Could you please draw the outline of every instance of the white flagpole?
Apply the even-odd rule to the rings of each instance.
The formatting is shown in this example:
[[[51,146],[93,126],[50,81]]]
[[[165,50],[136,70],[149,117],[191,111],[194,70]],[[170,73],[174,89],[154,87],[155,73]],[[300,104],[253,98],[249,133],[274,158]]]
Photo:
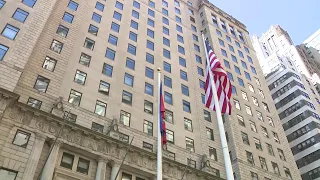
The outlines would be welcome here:
[[[232,167],[230,158],[229,154],[228,145],[226,139],[224,126],[222,118],[221,110],[219,102],[217,95],[217,92],[213,78],[213,75],[210,66],[210,62],[208,58],[207,50],[205,42],[204,34],[202,32],[202,36],[205,50],[207,66],[209,66],[209,72],[210,80],[212,87],[214,102],[215,107],[216,109],[216,113],[219,130],[220,137],[223,153],[225,166],[227,178],[227,180],[234,180]]]
[[[160,93],[161,75],[161,70],[160,68],[156,69],[158,70],[158,126],[157,135],[158,139],[157,146],[157,180],[162,180],[162,144],[161,129],[160,130],[161,124],[161,115],[160,98]]]

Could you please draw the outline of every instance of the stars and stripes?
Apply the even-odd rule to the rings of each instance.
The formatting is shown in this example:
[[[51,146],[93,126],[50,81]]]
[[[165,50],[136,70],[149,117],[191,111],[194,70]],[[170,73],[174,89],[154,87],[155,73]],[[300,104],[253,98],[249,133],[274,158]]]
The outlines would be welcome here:
[[[205,101],[206,107],[207,107],[212,110],[216,110],[213,97],[213,93],[217,93],[217,95],[222,113],[226,113],[231,114],[231,104],[230,100],[232,92],[232,88],[231,83],[228,77],[216,55],[213,51],[208,41],[206,39],[205,43],[210,64],[209,66],[208,63],[206,69],[205,96]],[[213,76],[212,78],[215,84],[217,92],[213,92],[212,86],[211,84],[211,80],[209,71],[211,71]]]

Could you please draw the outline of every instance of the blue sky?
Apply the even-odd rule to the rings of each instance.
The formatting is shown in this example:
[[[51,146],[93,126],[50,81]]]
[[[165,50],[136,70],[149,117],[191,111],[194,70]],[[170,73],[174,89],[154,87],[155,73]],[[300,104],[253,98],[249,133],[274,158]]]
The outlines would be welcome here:
[[[320,29],[320,0],[307,0],[303,1],[297,0],[208,0],[212,3],[227,13],[231,15],[246,25],[250,35],[256,34],[260,36],[264,32],[268,30],[271,25],[278,24],[283,28],[289,33],[291,38],[296,45],[301,43],[312,34],[317,30]]]

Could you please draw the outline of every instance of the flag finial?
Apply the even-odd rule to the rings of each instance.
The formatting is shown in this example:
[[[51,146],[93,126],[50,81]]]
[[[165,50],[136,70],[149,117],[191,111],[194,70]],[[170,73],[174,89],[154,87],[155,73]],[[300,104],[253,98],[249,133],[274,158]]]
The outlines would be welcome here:
[[[157,68],[157,71],[160,72],[161,72],[161,68]]]

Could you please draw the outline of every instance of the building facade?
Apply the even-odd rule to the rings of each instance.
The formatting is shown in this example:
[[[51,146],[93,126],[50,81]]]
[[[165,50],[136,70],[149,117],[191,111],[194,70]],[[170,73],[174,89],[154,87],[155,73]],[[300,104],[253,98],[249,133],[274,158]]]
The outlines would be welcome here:
[[[319,135],[320,121],[319,113],[320,108],[319,103],[319,95],[311,80],[306,77],[305,74],[300,74],[301,69],[299,69],[296,65],[297,60],[287,56],[287,52],[281,48],[289,45],[285,45],[283,46],[275,46],[272,51],[268,51],[268,55],[264,57],[260,56],[259,61],[263,69],[271,95],[282,123],[282,125],[288,140],[297,165],[300,171],[303,180],[308,180],[319,179],[320,175],[318,172],[319,170],[319,153],[320,133]],[[264,37],[261,39],[256,36],[253,39],[257,53],[266,51],[266,46],[270,41],[275,42],[279,41],[269,29],[268,33],[263,34]],[[307,59],[303,56],[306,52],[301,52],[301,49],[297,48],[298,51],[302,60]],[[310,72],[313,72],[314,66],[310,67]],[[274,25],[271,29],[275,30],[280,29],[280,27],[274,29]],[[258,46],[258,44],[262,44],[262,46]],[[291,39],[288,35],[287,38]]]
[[[231,116],[225,116],[225,126],[235,178],[239,180],[255,179],[301,179],[295,163],[267,86],[253,49],[248,32],[243,24],[207,1],[182,1],[112,0],[108,1],[78,0],[30,0],[14,1],[0,0],[0,27],[2,31],[0,38],[0,83],[1,87],[0,110],[0,177],[10,180],[51,179],[58,180],[81,179],[96,180],[115,179],[129,180],[155,179],[156,171],[157,93],[157,67],[161,68],[166,114],[168,146],[163,153],[164,158],[163,167],[164,179],[226,179],[220,140],[214,112],[210,112],[204,105],[204,85],[205,57],[201,32],[208,38],[232,81],[234,109]],[[123,166],[119,166],[128,151]]]

